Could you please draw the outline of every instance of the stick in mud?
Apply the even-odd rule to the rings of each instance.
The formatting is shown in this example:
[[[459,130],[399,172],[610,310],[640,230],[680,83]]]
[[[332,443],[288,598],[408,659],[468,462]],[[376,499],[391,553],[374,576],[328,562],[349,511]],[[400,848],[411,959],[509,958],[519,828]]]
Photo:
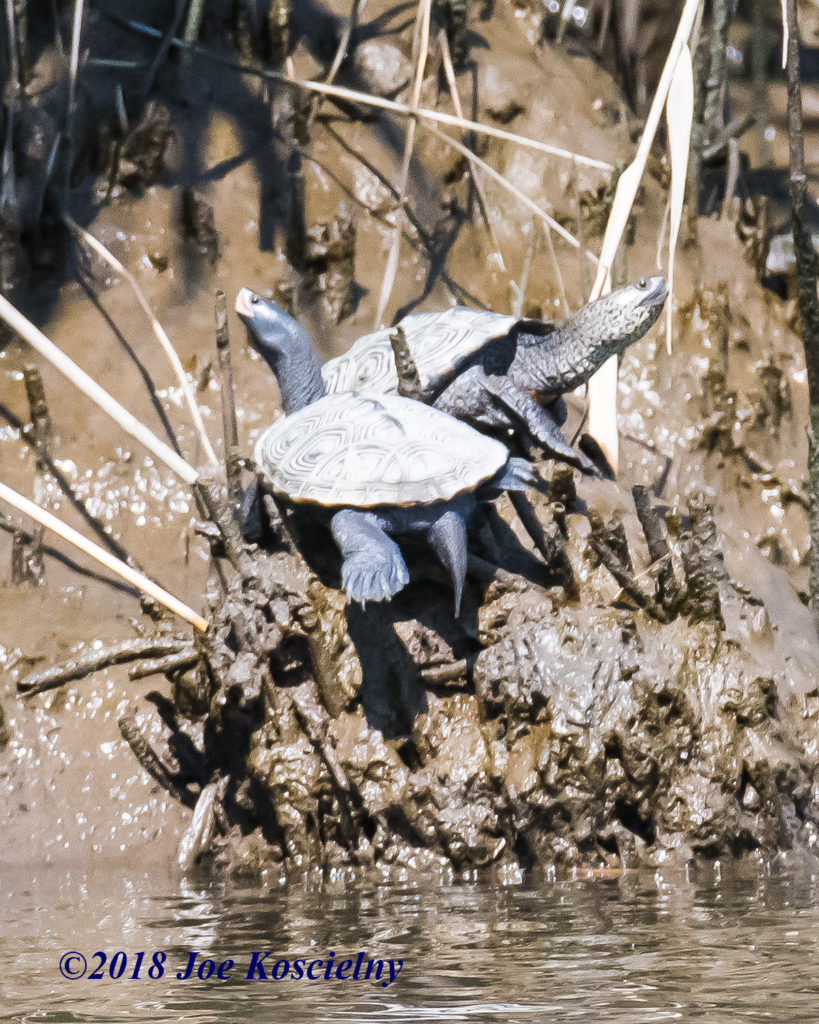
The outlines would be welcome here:
[[[419,372],[408,344],[405,331],[399,323],[389,335],[389,339],[392,349],[398,377],[397,391],[400,396],[416,400],[421,400],[423,390]]]
[[[682,590],[675,576],[667,542],[662,531],[662,520],[660,514],[651,504],[647,488],[640,485],[633,485],[632,491],[635,507],[646,541],[652,565],[657,564],[657,599],[668,615],[673,617],[682,595]]]
[[[687,584],[687,593],[685,599],[686,610],[693,621],[713,621],[724,629],[720,595],[720,584],[724,584],[728,578],[717,536],[717,531],[712,509],[701,496],[690,502],[691,531],[682,537],[681,553]]]
[[[121,734],[128,744],[140,764],[151,777],[173,797],[187,807],[195,806],[197,797],[178,789],[169,771],[141,732],[135,716],[131,712],[119,719],[118,726]]]
[[[93,530],[103,545],[117,558],[140,571],[145,572],[139,563],[105,528],[102,522],[86,508],[85,504],[76,494],[62,471],[56,466],[46,447],[41,455],[45,467],[67,499]],[[119,587],[120,584],[101,574],[97,574],[75,563],[53,548],[43,545],[43,551],[51,557],[57,558],[74,571],[79,571],[94,579]],[[14,429],[19,431],[23,440],[37,450],[36,439],[19,418],[4,407],[0,405],[0,414]],[[5,529],[6,525],[0,521],[0,529]],[[125,587],[126,592],[132,593],[136,591]]]
[[[167,639],[149,637],[132,639],[98,650],[86,650],[75,658],[64,663],[29,675],[17,683],[17,692],[32,696],[83,678],[105,668],[143,658],[167,657],[189,647],[187,640],[177,638]]]
[[[621,588],[638,606],[662,621],[666,618],[664,610],[658,606],[654,598],[645,592],[636,581],[627,547],[624,552],[625,537],[617,527],[622,527],[621,523],[604,524],[599,516],[590,515],[591,531],[588,538],[589,544],[596,555]]]
[[[51,419],[46,401],[43,381],[40,372],[35,366],[26,365],[23,370],[25,387],[31,418],[31,433],[36,455],[34,499],[39,506],[45,503],[45,489],[44,476],[46,471],[47,447],[51,432]],[[39,523],[33,531],[31,544],[27,554],[27,568],[37,583],[44,579],[44,568],[42,548],[44,527]]]
[[[242,498],[238,435],[233,378],[225,294],[220,288],[216,293],[215,315],[216,319],[216,339],[218,363],[220,368],[224,441],[224,453],[229,500],[235,515],[241,503]]]
[[[420,670],[421,679],[428,685],[438,685],[456,681],[467,676],[469,669],[468,659],[464,658],[454,662],[443,665],[426,667]]]
[[[556,524],[551,524],[545,528],[541,523],[527,496],[521,493],[509,491],[509,497],[521,523],[537,549],[555,575],[557,581],[566,591],[568,597],[577,595],[577,585],[572,567],[565,550],[565,543],[562,534]]]
[[[133,681],[148,677],[153,675],[179,673],[195,666],[201,659],[200,652],[192,647],[186,647],[177,652],[169,654],[163,657],[146,659],[129,670],[129,679]]]

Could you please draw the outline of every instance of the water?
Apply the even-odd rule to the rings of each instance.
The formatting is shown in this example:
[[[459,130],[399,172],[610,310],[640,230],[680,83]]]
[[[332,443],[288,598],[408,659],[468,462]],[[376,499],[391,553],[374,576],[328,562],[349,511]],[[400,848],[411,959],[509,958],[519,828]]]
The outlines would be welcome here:
[[[693,883],[646,877],[526,886],[325,883],[272,890],[210,880],[196,884],[144,868],[98,874],[47,872],[35,879],[7,872],[0,938],[0,1021],[91,1022],[143,1021],[402,1022],[416,1021],[516,1022],[584,1020],[623,1022],[701,1020],[716,1024],[744,1021],[803,1021],[819,1019],[819,883],[807,875]],[[370,978],[325,981],[319,967],[317,980],[244,980],[253,952],[269,951],[266,974],[277,959],[327,960],[334,951],[333,965],[358,956],[404,961],[393,985]],[[81,951],[95,968],[94,952],[125,952],[129,960],[120,979],[68,981],[58,973],[61,954]],[[177,980],[194,950],[218,963],[230,957],[236,962],[229,981]],[[152,953],[166,952],[163,977],[145,977]],[[138,980],[130,980],[140,951],[146,952]]]

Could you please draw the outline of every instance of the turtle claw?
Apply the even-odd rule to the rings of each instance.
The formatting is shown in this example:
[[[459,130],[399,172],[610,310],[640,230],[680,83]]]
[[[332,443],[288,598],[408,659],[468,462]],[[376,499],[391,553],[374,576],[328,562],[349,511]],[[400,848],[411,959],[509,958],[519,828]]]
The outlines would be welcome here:
[[[591,434],[584,433],[580,439],[579,445],[581,458],[588,464],[588,469],[581,462],[579,469],[607,480],[615,480],[615,474],[605,454],[596,440]]]
[[[409,582],[409,573],[398,546],[386,533],[377,516],[345,508],[334,516],[331,525],[332,532],[343,556],[342,573],[342,584],[350,600],[362,603],[389,600]]]
[[[381,557],[382,551],[373,551],[346,559],[342,567],[342,584],[350,600],[362,603],[389,600],[405,586],[409,578],[407,570],[402,558],[396,547],[397,559],[388,559]]]

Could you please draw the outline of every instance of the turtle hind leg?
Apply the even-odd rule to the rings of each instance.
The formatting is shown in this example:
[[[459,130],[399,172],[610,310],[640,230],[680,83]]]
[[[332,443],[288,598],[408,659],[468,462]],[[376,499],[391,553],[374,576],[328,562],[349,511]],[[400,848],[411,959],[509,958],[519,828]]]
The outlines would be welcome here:
[[[369,601],[389,600],[409,582],[408,569],[398,546],[386,533],[378,516],[371,513],[345,509],[335,514],[331,521],[331,530],[335,541],[342,555],[342,585],[349,598],[364,605]]]
[[[454,614],[458,618],[467,566],[467,537],[466,526],[463,516],[457,511],[450,509],[442,514],[430,527],[427,533],[428,540],[439,559],[451,576],[454,593]]]
[[[522,425],[528,435],[550,455],[578,468],[584,473],[600,475],[598,467],[585,453],[577,451],[569,445],[552,416],[529,394],[522,390],[507,377],[484,375],[482,382],[487,394],[508,413],[512,426],[517,429]]]

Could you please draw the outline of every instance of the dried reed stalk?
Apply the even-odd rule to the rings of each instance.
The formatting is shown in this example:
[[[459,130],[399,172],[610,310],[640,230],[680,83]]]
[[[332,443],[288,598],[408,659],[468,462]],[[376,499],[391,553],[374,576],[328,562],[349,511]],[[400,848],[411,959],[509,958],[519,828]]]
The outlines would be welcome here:
[[[702,0],[686,0],[678,26],[656,91],[650,108],[634,160],[620,176],[603,240],[596,278],[589,298],[591,302],[610,290],[611,271],[645,168],[678,62],[691,33]],[[619,459],[619,444],[617,430],[617,358],[613,357],[589,380],[589,432],[599,445],[612,468],[617,471]]]
[[[671,182],[669,204],[669,231],[667,273],[668,293],[666,303],[666,344],[668,355],[672,350],[673,291],[676,246],[682,219],[694,115],[694,85],[692,59],[688,46],[684,43],[670,84],[666,108],[666,114],[671,170]]]
[[[194,483],[198,478],[198,472],[127,410],[52,342],[15,307],[4,296],[0,295],[0,317],[57,369],[113,419],[117,422],[122,429],[140,442],[153,454],[187,483]]]
[[[202,631],[208,630],[208,622],[192,609],[148,578],[83,536],[77,531],[0,481],[0,498],[44,527],[49,529],[152,598]]]
[[[64,184],[64,192],[66,199],[70,188],[71,171],[74,153],[73,124],[76,107],[76,86],[79,67],[80,45],[84,7],[84,0],[75,0],[71,45],[69,63],[69,82],[68,101],[66,113],[66,131],[68,155],[66,160]]]

